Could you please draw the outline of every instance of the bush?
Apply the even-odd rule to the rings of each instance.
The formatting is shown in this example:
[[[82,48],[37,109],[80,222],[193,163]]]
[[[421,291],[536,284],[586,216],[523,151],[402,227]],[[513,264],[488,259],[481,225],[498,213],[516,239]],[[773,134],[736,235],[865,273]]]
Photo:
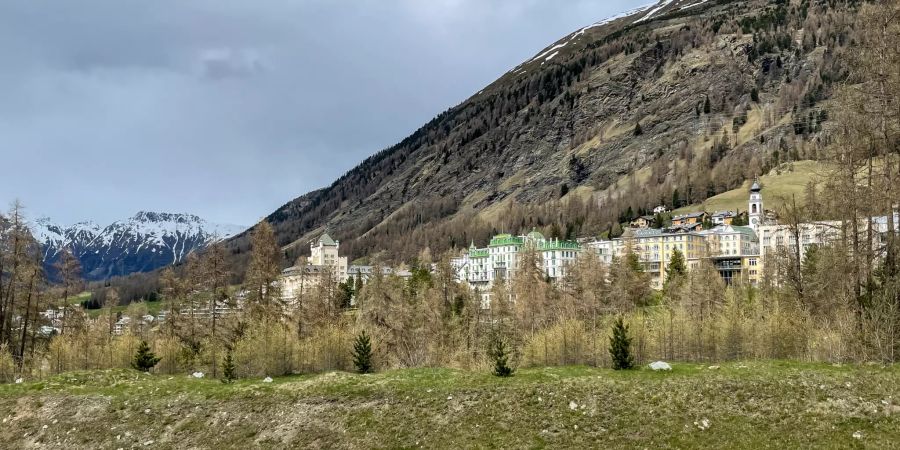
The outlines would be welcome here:
[[[148,372],[161,360],[151,351],[147,342],[142,340],[134,357],[132,364],[132,368],[144,372]]]
[[[523,343],[521,353],[522,357],[521,365],[525,367],[557,365],[598,365],[600,356],[594,347],[597,343],[587,323],[578,319],[563,319],[537,332]],[[599,343],[600,351],[603,343]]]
[[[357,372],[363,374],[372,372],[372,366],[371,362],[372,356],[371,342],[366,332],[364,330],[355,340],[353,352],[353,362]]]
[[[614,370],[627,370],[634,368],[634,363],[630,348],[631,344],[631,339],[628,335],[628,326],[624,324],[623,317],[618,317],[613,327],[613,334],[610,338],[610,346],[609,350],[612,360]]]

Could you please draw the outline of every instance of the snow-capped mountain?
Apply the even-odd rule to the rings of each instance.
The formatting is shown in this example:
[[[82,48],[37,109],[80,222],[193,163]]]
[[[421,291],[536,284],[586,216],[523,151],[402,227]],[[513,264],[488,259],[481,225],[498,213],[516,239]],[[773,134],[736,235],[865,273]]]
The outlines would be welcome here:
[[[33,221],[31,227],[33,235],[43,246],[44,264],[50,270],[63,248],[69,247],[82,264],[84,278],[88,280],[99,280],[130,273],[150,271],[171,264],[180,262],[191,252],[241,232],[247,228],[242,226],[210,223],[194,215],[150,212],[141,211],[129,219],[114,222],[104,227],[90,221],[80,222],[70,226],[61,226],[45,216]]]

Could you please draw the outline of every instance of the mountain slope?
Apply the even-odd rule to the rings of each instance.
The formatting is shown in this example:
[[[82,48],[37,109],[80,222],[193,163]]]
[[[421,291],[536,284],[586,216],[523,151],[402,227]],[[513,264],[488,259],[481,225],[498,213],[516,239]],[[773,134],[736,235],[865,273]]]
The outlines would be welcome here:
[[[847,75],[841,59],[850,39],[853,9],[843,2],[667,0],[577,30],[536,54],[460,105],[446,111],[397,144],[370,157],[330,185],[288,203],[268,216],[289,259],[304,252],[306,240],[328,228],[352,257],[382,255],[394,259],[412,259],[426,246],[436,253],[486,238],[492,231],[538,227],[557,235],[594,235],[617,223],[627,206],[637,210],[663,202],[677,208],[738,187],[745,181],[787,160],[809,159],[827,124],[827,103],[833,84]],[[230,241],[236,254],[247,249],[246,233]]]
[[[45,266],[52,275],[52,266],[64,248],[69,248],[82,264],[84,279],[97,280],[138,272],[145,272],[182,261],[189,253],[242,231],[244,227],[210,223],[194,215],[147,212],[140,212],[128,219],[114,222],[104,228],[92,222],[82,222],[66,227],[56,224],[50,219],[45,217],[35,220],[31,225],[33,235],[43,247]]]

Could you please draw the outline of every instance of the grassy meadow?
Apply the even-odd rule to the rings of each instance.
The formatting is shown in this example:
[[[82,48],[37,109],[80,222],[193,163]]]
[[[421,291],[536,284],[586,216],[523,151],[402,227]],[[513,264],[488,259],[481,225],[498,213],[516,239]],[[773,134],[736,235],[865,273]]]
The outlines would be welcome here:
[[[583,366],[523,369],[510,378],[496,378],[489,374],[445,369],[409,369],[366,375],[339,372],[281,377],[268,384],[260,379],[242,380],[230,385],[212,379],[146,374],[124,370],[69,373],[42,380],[0,386],[0,447],[7,448],[603,448],[887,448],[900,446],[900,366],[835,365],[769,361],[715,365],[675,364],[672,372],[656,372],[646,369],[619,372]]]

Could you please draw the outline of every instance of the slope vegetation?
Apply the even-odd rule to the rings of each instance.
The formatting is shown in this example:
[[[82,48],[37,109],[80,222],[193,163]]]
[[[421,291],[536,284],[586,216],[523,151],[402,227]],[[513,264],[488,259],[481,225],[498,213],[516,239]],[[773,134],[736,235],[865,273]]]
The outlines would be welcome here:
[[[426,246],[434,253],[465,246],[498,230],[513,232],[535,227],[550,234],[591,235],[605,231],[626,208],[640,209],[671,202],[676,189],[680,194],[678,207],[701,202],[715,195],[740,187],[744,181],[788,161],[812,158],[828,122],[828,100],[834,84],[847,76],[842,57],[850,40],[855,2],[670,0],[579,29],[543,50],[461,104],[442,113],[396,145],[375,154],[328,186],[291,201],[268,216],[288,260],[304,253],[308,240],[327,229],[351,258],[381,254],[389,258],[409,260]],[[249,245],[246,233],[231,241],[233,254],[244,255]],[[571,208],[540,208],[565,202],[574,197],[582,203]]]
[[[445,369],[411,369],[364,376],[340,373],[282,378],[268,384],[256,379],[227,386],[214,380],[144,375],[125,371],[66,374],[42,382],[0,386],[0,408],[3,424],[0,428],[0,448],[20,448],[550,448],[892,448],[900,438],[900,370],[896,367],[819,365],[777,362],[752,362],[719,366],[676,365],[672,372],[633,371],[623,372],[582,367],[566,367],[523,370],[510,379]]]
[[[764,205],[766,209],[778,211],[785,202],[789,202],[795,199],[798,204],[803,204],[807,187],[810,182],[816,183],[826,173],[827,167],[822,163],[809,160],[783,164],[774,169],[769,173],[758,178],[764,190]],[[710,197],[701,204],[693,205],[676,210],[677,213],[700,211],[746,211],[748,207],[748,197],[751,180],[747,180],[741,187]]]

